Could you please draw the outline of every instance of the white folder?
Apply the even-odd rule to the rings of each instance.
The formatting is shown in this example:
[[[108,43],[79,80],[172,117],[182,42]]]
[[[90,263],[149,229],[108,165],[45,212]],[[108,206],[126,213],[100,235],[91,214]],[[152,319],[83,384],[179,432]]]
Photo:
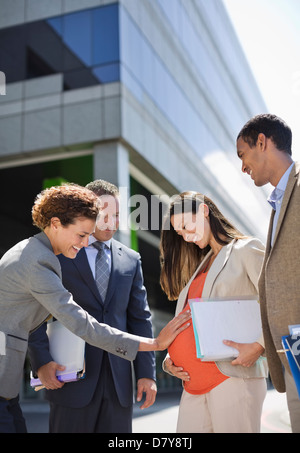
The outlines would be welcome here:
[[[224,345],[223,340],[231,340],[240,343],[252,343],[257,341],[262,335],[262,329],[259,302],[255,299],[241,299],[236,300],[220,299],[207,300],[201,299],[195,299],[189,300],[191,311],[197,351],[197,357],[203,361],[232,360],[238,356],[239,352],[234,348]]]
[[[65,366],[65,371],[56,371],[57,378],[62,382],[72,382],[83,378],[85,374],[85,362],[84,358],[85,352],[85,341],[73,333],[56,320],[47,324],[47,333],[49,340],[49,351],[54,361],[59,364]],[[44,387],[38,378],[34,378],[31,374],[31,379],[30,383],[37,391]]]

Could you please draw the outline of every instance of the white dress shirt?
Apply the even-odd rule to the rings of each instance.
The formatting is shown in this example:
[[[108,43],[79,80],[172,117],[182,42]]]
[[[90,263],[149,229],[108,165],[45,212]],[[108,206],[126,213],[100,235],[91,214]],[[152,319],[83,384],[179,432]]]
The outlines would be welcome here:
[[[293,162],[284,174],[277,185],[268,198],[268,201],[272,207],[275,211],[275,213],[273,223],[271,243],[271,246],[273,246],[274,235],[275,235],[277,225],[281,207],[283,198],[286,188],[290,173],[294,164]]]

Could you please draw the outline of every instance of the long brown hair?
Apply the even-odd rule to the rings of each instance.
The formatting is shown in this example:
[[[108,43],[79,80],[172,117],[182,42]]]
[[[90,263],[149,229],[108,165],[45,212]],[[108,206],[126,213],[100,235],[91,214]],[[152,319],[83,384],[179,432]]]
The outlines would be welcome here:
[[[198,213],[199,206],[203,203],[207,205],[209,209],[209,219],[211,231],[216,241],[223,246],[226,245],[234,239],[240,239],[245,237],[223,215],[211,199],[197,192],[189,191],[182,193],[174,198],[170,205],[169,210],[165,216],[161,233],[160,250],[161,269],[160,282],[162,288],[170,300],[176,300],[184,287],[188,282],[198,266],[211,248],[209,245],[204,249],[191,242],[186,242],[174,229],[171,223],[171,219],[175,212],[191,212],[194,214]]]

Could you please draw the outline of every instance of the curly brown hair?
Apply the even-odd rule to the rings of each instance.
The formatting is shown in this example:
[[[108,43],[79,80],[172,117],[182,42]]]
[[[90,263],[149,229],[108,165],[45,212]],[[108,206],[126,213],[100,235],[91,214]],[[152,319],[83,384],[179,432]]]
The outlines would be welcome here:
[[[79,217],[85,217],[94,220],[96,220],[98,213],[97,196],[91,191],[85,188],[75,184],[66,184],[59,186],[54,186],[44,190],[36,197],[35,202],[32,208],[32,214],[33,224],[43,231],[50,224],[51,218],[55,217],[59,218],[63,226],[74,223],[75,219]]]

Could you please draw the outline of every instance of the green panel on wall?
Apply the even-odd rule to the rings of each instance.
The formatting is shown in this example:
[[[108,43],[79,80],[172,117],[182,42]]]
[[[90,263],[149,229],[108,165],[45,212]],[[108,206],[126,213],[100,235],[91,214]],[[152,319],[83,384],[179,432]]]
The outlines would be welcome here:
[[[73,158],[54,161],[48,162],[44,165],[44,176],[45,176],[43,184],[44,186],[48,187],[52,185],[58,185],[65,182],[75,183],[84,186],[93,180],[93,155],[83,156],[77,158]]]

